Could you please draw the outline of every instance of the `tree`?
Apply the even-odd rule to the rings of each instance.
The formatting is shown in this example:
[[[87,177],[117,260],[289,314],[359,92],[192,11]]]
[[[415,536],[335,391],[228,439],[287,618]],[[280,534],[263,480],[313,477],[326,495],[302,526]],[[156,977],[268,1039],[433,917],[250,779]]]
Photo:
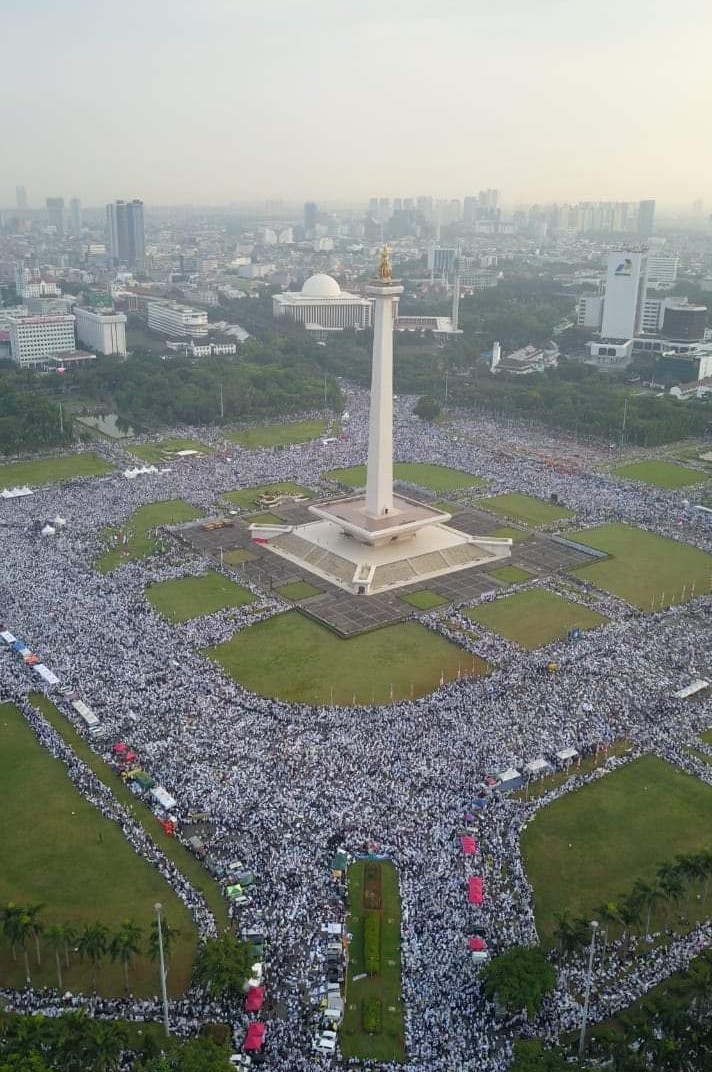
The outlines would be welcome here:
[[[422,419],[428,421],[433,421],[441,414],[441,408],[439,402],[431,396],[424,395],[419,398],[414,410],[415,414]]]
[[[28,917],[28,935],[34,939],[36,953],[37,965],[40,966],[41,962],[40,954],[39,937],[45,927],[39,916],[44,906],[40,904],[32,904],[27,906],[25,910]]]
[[[122,924],[120,928],[112,937],[109,944],[109,951],[112,961],[120,960],[123,965],[124,972],[125,992],[129,993],[129,968],[134,957],[140,953],[141,947],[142,930],[133,920],[127,919]]]
[[[10,946],[13,960],[17,960],[17,946],[20,942],[19,927],[19,920],[22,914],[22,908],[12,902],[8,902],[3,908],[2,913],[2,922],[3,936]]]
[[[483,969],[481,975],[484,993],[489,999],[495,999],[502,1005],[514,1012],[525,1010],[528,1017],[536,1015],[545,996],[555,990],[556,978],[555,970],[540,947],[517,946],[512,948],[506,953],[491,960]]]
[[[81,958],[88,957],[92,966],[92,987],[96,992],[96,973],[108,951],[108,928],[103,924],[96,922],[85,926],[78,942],[78,946]]]
[[[165,916],[161,919],[161,931],[163,943],[164,955],[166,963],[170,960],[173,941],[180,936],[180,930],[171,926]],[[160,958],[158,930],[158,923],[156,919],[152,920],[148,943],[148,950],[151,960],[155,961]]]
[[[645,934],[650,934],[650,926],[652,910],[659,901],[661,897],[661,891],[657,883],[653,882],[651,883],[641,880],[637,880],[634,884],[631,896],[646,913]]]
[[[242,994],[244,982],[248,978],[252,960],[250,944],[240,941],[232,934],[227,933],[216,939],[208,939],[199,951],[195,967],[195,981],[214,997],[236,999]]]
[[[509,1072],[568,1072],[571,1068],[562,1052],[558,1048],[546,1049],[540,1041],[517,1041],[514,1045],[513,1060],[509,1067]]]
[[[59,991],[63,989],[60,956],[60,951],[65,949],[65,927],[61,924],[55,924],[48,927],[44,933],[44,937],[50,949],[54,952],[56,967],[58,986]]]

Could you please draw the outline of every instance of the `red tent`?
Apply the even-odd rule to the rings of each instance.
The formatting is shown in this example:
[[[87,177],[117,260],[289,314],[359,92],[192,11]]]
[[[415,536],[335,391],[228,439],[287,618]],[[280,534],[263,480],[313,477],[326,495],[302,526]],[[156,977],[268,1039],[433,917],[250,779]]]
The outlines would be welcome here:
[[[477,842],[472,836],[463,836],[461,839],[461,843],[463,852],[466,856],[473,855],[477,852]]]
[[[129,763],[134,761],[138,758],[137,753],[132,750],[128,750],[125,754],[124,758],[125,762]]]
[[[258,1012],[262,1007],[264,1000],[264,987],[254,986],[248,989],[245,1001],[245,1011],[249,1013]]]
[[[126,753],[128,750],[128,745],[123,742],[117,742],[113,747],[113,752],[120,755]]]
[[[479,936],[472,936],[468,938],[468,949],[473,952],[486,952],[486,944],[483,938]]]
[[[468,880],[468,900],[470,904],[481,905],[483,902],[483,878],[476,876],[471,876]]]
[[[266,1025],[261,1022],[254,1022],[249,1025],[244,1042],[244,1049],[247,1050],[257,1051],[261,1049],[264,1044],[266,1029]]]

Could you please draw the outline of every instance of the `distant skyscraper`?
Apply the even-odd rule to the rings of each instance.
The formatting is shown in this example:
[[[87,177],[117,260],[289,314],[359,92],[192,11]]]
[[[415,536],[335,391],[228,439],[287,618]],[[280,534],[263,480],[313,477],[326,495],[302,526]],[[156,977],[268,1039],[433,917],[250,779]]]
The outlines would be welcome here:
[[[304,227],[305,231],[309,237],[314,237],[316,228],[318,212],[318,205],[313,202],[308,202],[304,204]]]
[[[373,197],[369,199],[368,212],[371,217],[376,218],[378,214],[378,198]]]
[[[27,209],[27,199],[26,188],[22,185],[18,185],[16,188],[16,204],[18,211],[23,211]]]
[[[78,236],[81,234],[82,224],[82,211],[80,198],[72,198],[70,202],[70,216],[71,230],[73,235]]]
[[[52,197],[46,199],[46,206],[49,226],[54,226],[58,235],[63,235],[64,231],[64,199],[60,197]]]
[[[120,200],[106,206],[106,210],[108,241],[111,258],[116,265],[141,268],[145,260],[144,208],[142,200],[134,200],[130,202]]]
[[[623,250],[609,253],[607,257],[607,271],[601,330],[601,338],[624,341],[632,339],[640,327],[643,303],[646,287],[647,253]]]
[[[638,211],[638,233],[644,237],[648,237],[653,234],[656,203],[655,200],[644,200],[639,202]]]

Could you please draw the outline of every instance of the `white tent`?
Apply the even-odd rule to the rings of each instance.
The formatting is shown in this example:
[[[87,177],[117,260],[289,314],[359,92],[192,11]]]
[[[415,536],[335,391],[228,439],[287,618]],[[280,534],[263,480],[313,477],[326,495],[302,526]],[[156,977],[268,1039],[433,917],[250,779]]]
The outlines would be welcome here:
[[[0,638],[7,644],[13,644],[17,638],[10,632],[6,630],[0,632]]]
[[[49,685],[54,685],[59,683],[59,678],[47,667],[41,663],[36,665],[31,669],[36,673]]]
[[[154,787],[150,790],[150,794],[160,805],[165,811],[172,811],[176,806],[177,802],[165,789],[165,788],[159,785]]]
[[[566,762],[575,759],[579,754],[575,748],[569,747],[556,753],[556,758],[562,762]]]
[[[58,515],[52,520],[51,524],[55,526],[56,528],[60,528],[65,527],[67,523],[65,518]]]
[[[505,784],[521,778],[520,772],[514,768],[509,768],[498,775],[498,779],[501,784]]]
[[[41,530],[41,535],[45,537],[51,536],[56,534],[56,530],[51,524],[46,524]]]
[[[10,489],[5,488],[0,491],[0,497],[7,499],[31,495],[33,493],[29,486],[24,486],[20,487],[14,487]]]
[[[547,760],[542,757],[531,761],[524,766],[524,773],[532,775],[533,774],[539,774],[548,769],[550,769],[550,765]]]

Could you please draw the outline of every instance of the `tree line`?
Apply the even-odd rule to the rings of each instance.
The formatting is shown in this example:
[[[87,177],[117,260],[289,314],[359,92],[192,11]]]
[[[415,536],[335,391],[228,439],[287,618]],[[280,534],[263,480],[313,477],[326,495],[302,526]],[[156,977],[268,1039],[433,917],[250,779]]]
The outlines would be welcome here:
[[[60,423],[58,402],[47,396],[36,373],[29,370],[19,369],[12,362],[0,362],[0,453],[14,453],[46,447],[60,447],[70,444],[74,435],[71,416],[65,412]]]

